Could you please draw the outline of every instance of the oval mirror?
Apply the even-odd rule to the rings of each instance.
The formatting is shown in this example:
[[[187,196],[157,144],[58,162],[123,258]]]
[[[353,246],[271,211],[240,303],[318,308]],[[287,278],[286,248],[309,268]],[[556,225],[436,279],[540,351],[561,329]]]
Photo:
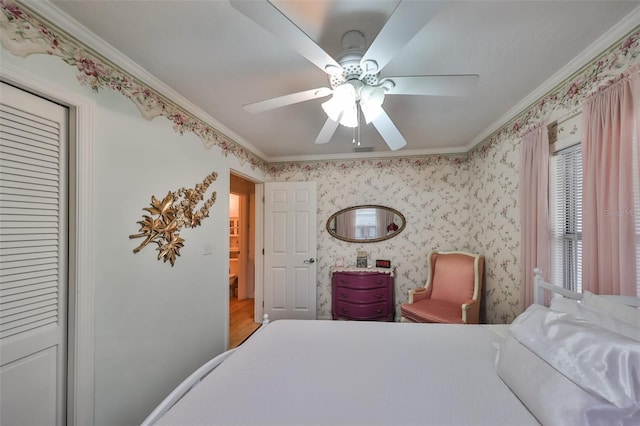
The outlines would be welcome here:
[[[386,240],[400,233],[405,227],[406,223],[405,218],[401,213],[394,209],[387,207],[376,205],[362,205],[344,209],[332,215],[327,222],[327,230],[334,237],[347,242],[376,242]]]

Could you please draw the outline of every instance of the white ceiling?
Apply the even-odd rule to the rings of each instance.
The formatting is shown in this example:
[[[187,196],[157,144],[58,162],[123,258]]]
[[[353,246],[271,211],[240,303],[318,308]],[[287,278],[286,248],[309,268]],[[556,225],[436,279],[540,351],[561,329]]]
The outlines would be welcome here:
[[[198,1],[53,1],[56,6],[220,123],[220,129],[239,142],[257,149],[256,153],[268,160],[326,158],[349,155],[353,152],[352,129],[340,127],[329,144],[319,145],[313,143],[326,118],[318,99],[256,114],[243,111],[242,105],[303,90],[328,86],[327,75],[284,43],[232,7],[226,0]],[[640,5],[640,1],[514,1],[449,1],[404,48],[398,51],[380,76],[459,74],[478,74],[480,78],[477,88],[467,97],[411,96],[405,95],[387,96],[383,106],[409,144],[395,154],[464,152],[515,106]],[[368,44],[373,40],[393,11],[399,1],[283,1],[272,2],[332,56],[340,53],[342,34],[354,28],[363,32]],[[361,145],[373,147],[376,155],[386,155],[389,149],[373,127],[369,124],[361,129]]]

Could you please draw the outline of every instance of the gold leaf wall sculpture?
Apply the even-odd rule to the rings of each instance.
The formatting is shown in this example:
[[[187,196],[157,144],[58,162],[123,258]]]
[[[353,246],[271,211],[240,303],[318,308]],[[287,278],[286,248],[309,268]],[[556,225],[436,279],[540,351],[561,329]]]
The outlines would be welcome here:
[[[177,233],[184,227],[194,228],[200,225],[203,219],[209,216],[209,210],[216,200],[217,194],[214,190],[211,196],[198,211],[195,211],[196,205],[203,200],[204,195],[211,183],[217,179],[217,173],[213,172],[200,183],[196,184],[195,189],[189,189],[181,188],[174,192],[169,191],[162,201],[152,195],[151,206],[143,208],[150,215],[143,215],[143,220],[137,222],[140,226],[139,234],[130,235],[129,239],[144,238],[141,244],[132,251],[136,253],[152,242],[157,244],[158,260],[169,261],[173,267],[176,257],[180,255],[180,250],[184,245],[185,240]]]

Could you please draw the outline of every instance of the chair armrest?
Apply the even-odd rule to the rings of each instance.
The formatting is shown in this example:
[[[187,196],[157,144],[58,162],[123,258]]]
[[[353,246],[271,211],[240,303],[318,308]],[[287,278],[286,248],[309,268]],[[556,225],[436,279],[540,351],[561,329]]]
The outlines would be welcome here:
[[[421,288],[409,290],[409,299],[408,303],[414,303],[421,300],[430,298],[431,291],[430,287],[429,289],[422,287]]]
[[[463,323],[468,324],[479,324],[479,311],[480,305],[476,299],[470,299],[461,305],[462,313],[462,319]]]

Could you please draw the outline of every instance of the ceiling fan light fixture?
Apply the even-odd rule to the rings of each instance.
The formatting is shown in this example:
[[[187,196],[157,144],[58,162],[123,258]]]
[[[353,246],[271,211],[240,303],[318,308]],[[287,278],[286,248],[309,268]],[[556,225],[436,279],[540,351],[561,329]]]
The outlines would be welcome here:
[[[340,121],[342,125],[343,117],[341,120],[340,115],[349,115],[350,113],[349,109],[355,108],[356,98],[356,93],[354,87],[350,84],[344,84],[334,89],[332,98],[322,104],[323,109],[329,118],[336,122]],[[350,118],[347,122],[351,122]]]
[[[370,123],[378,117],[383,112],[381,105],[375,105],[365,104],[361,103],[361,109],[363,113],[365,120],[366,124]]]
[[[355,102],[349,107],[344,109],[344,111],[340,120],[340,124],[346,127],[354,128],[358,126],[357,108]]]
[[[373,60],[366,60],[361,62],[361,65],[362,71],[359,77],[360,81],[361,80],[367,75],[372,74],[376,74],[379,72],[379,68],[377,62]]]
[[[356,128],[358,136],[362,125],[361,110],[367,124],[371,123],[392,151],[406,146],[407,142],[382,107],[385,95],[461,96],[474,88],[479,79],[479,75],[430,75],[379,77],[380,73],[393,58],[425,25],[441,9],[428,1],[408,1],[396,0],[396,7],[368,47],[363,32],[356,30],[347,31],[342,38],[342,50],[336,58],[325,51],[275,5],[273,0],[265,1],[253,1],[231,0],[231,5],[240,12],[272,34],[285,42],[309,61],[328,74],[331,88],[312,89],[242,106],[247,112],[258,112],[332,95],[322,106],[328,117],[316,139],[315,143],[328,143],[340,125]],[[359,142],[359,136],[353,140]]]
[[[382,106],[384,99],[384,90],[378,87],[368,86],[364,86],[361,90],[360,106],[367,124],[374,120],[382,113]]]
[[[342,68],[338,66],[332,65],[328,65],[325,67],[325,71],[328,75],[335,76],[341,76],[343,72]]]
[[[388,91],[394,88],[396,85],[394,81],[390,79],[385,79],[380,83],[379,87],[381,87],[384,91]]]
[[[322,107],[328,117],[334,121],[338,122],[343,111],[343,107],[336,99],[332,97],[332,98],[322,104]]]

